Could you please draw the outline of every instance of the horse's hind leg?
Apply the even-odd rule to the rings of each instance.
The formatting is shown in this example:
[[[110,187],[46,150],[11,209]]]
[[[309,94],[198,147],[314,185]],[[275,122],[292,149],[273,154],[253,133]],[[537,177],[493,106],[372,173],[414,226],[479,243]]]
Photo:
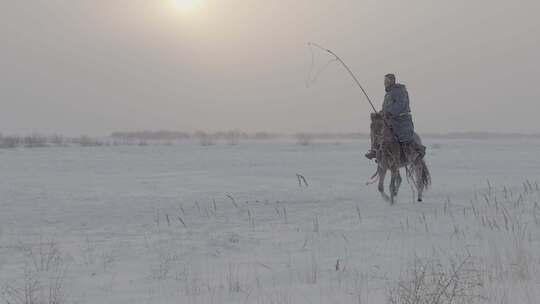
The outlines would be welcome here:
[[[378,167],[378,171],[379,178],[378,189],[380,193],[384,193],[384,184],[387,170],[382,168],[383,167]]]
[[[423,201],[423,197],[424,185],[422,178],[423,178],[422,174],[423,174],[422,170],[417,167],[416,166],[415,173],[415,183],[417,190],[418,196],[417,200],[418,202],[422,202]]]
[[[418,201],[421,202],[424,200],[424,191],[426,188],[426,180],[425,182],[426,177],[424,175],[424,169],[421,163],[416,163],[414,167],[414,180],[416,188],[416,190],[418,193]]]
[[[395,172],[395,189],[394,196],[397,196],[398,192],[402,182],[402,178],[400,174],[399,170],[398,168]]]
[[[392,196],[397,196],[400,185],[401,185],[402,179],[399,172],[399,169],[392,169],[391,175],[390,190]]]
[[[420,185],[418,188],[418,196],[417,200],[418,202],[422,202],[423,200],[423,187]]]

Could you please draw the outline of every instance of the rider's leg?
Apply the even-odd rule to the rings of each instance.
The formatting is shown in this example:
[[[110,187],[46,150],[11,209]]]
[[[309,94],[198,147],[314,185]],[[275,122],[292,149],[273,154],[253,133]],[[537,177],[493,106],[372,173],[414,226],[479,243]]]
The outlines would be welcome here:
[[[377,156],[377,151],[375,149],[371,148],[365,155],[365,157],[371,160],[372,159],[376,158]]]
[[[371,160],[377,157],[377,151],[378,147],[377,140],[377,136],[374,131],[374,122],[372,122],[371,127],[371,147],[369,151],[365,154],[365,157]]]

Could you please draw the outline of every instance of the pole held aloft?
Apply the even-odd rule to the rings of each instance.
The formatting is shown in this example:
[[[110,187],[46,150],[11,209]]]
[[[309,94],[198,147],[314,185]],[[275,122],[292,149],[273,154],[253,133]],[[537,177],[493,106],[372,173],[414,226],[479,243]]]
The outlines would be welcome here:
[[[354,80],[357,85],[361,90],[365,96],[367,100],[371,106],[374,112],[378,112],[377,111],[366,91],[364,89],[357,78],[351,70],[343,60],[336,54],[332,51],[319,45],[315,43],[309,42],[308,45],[316,47],[326,52],[327,52],[336,58],[336,60],[340,62]]]

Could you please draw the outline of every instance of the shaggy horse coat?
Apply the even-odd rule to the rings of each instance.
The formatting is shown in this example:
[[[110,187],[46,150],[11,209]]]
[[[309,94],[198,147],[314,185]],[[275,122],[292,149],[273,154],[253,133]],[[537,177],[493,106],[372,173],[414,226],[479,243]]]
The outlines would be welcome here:
[[[389,200],[393,204],[394,198],[397,194],[402,181],[399,169],[405,167],[407,171],[407,179],[415,188],[417,192],[418,201],[422,201],[423,197],[423,191],[427,189],[431,183],[431,177],[427,166],[423,158],[417,157],[418,153],[410,148],[404,150],[401,144],[389,125],[388,118],[378,112],[371,115],[371,130],[372,142],[377,148],[377,153],[376,158],[378,166],[371,183],[375,183],[378,178],[379,184],[378,189],[385,199]],[[384,186],[385,177],[388,170],[391,170],[390,193],[390,197],[385,193]],[[416,141],[421,144],[421,139],[415,132],[412,137]]]

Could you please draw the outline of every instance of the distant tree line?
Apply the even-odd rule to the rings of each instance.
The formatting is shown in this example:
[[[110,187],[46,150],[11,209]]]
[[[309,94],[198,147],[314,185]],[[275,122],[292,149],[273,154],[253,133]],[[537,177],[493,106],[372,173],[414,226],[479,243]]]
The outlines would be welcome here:
[[[191,136],[191,134],[186,132],[172,131],[168,131],[162,130],[164,131],[147,131],[125,132],[114,132],[110,135],[113,138],[125,140],[180,140],[189,139]]]
[[[0,135],[0,148],[7,148],[5,149],[22,147],[29,148],[35,148],[76,145],[85,146],[100,146],[105,145],[109,142],[88,136],[72,137],[72,138],[57,134],[51,135],[45,135],[35,134],[24,136],[13,135],[7,136]]]
[[[201,145],[206,146],[215,145],[219,141],[224,141],[231,145],[237,145],[241,140],[246,139],[268,140],[280,137],[282,135],[264,132],[259,132],[251,134],[244,132],[235,130],[214,132],[198,131],[193,132],[167,131],[161,130],[163,131],[147,131],[125,132],[115,132],[111,134],[111,137],[117,140],[126,142],[133,141],[158,142],[172,142],[190,140],[190,139],[199,141]]]
[[[33,134],[25,136],[12,135],[6,136],[0,134],[0,148],[7,149],[20,148],[18,147],[33,148],[71,146],[91,147],[106,146],[136,145],[140,146],[153,145],[171,145],[189,141],[196,141],[202,146],[211,146],[220,143],[231,145],[237,145],[243,140],[256,140],[261,141],[279,139],[292,140],[301,145],[309,145],[315,141],[332,142],[338,143],[343,140],[369,139],[369,134],[361,133],[311,133],[281,134],[264,132],[248,133],[236,130],[215,132],[196,131],[192,132],[168,131],[156,131],[114,132],[108,137],[92,137],[84,135],[77,137],[67,137],[60,134],[47,135]],[[427,138],[450,139],[472,139],[476,140],[491,139],[540,139],[540,133],[531,134],[511,133],[465,132],[455,132],[453,133],[427,133],[421,134]]]
[[[427,138],[452,139],[475,139],[479,140],[490,139],[536,139],[540,138],[540,133],[531,133],[527,134],[523,133],[508,133],[486,132],[452,132],[448,133],[423,133],[422,136]]]

